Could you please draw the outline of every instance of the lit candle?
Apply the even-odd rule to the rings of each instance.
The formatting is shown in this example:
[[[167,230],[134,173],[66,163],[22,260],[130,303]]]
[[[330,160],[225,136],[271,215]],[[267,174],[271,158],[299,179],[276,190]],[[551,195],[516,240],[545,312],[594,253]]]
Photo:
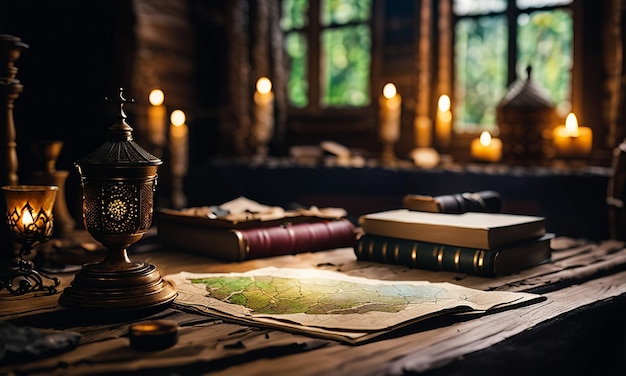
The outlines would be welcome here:
[[[32,214],[27,203],[23,206],[22,215],[17,222],[17,226],[23,234],[27,234],[31,232],[31,228],[34,222]]]
[[[165,144],[166,136],[166,107],[163,105],[164,101],[164,94],[162,90],[158,89],[153,89],[149,95],[149,101],[151,105],[148,110],[148,136],[149,142],[156,146],[162,146]]]
[[[556,150],[557,156],[564,157],[585,157],[590,153],[592,146],[592,130],[588,127],[579,127],[576,117],[572,112],[566,118],[565,125],[557,126],[554,130],[553,135],[554,145]]]
[[[5,186],[0,188],[6,200],[6,212],[7,216],[10,220],[7,222],[9,231],[15,236],[17,241],[23,245],[29,247],[39,242],[47,241],[52,234],[53,228],[53,209],[58,190],[58,186],[51,186],[19,185],[17,186]]]
[[[500,139],[496,138],[492,138],[490,133],[487,131],[483,131],[479,138],[474,139],[471,144],[471,156],[476,160],[488,162],[496,162],[501,159],[502,151],[502,143]]]
[[[262,148],[266,143],[270,141],[274,127],[274,95],[272,91],[272,82],[266,77],[262,77],[257,80],[256,86],[256,90],[253,97],[255,106],[254,109],[254,124],[252,128],[252,133],[255,140]]]
[[[25,205],[24,208],[23,212],[23,216],[21,218],[22,223],[25,228],[26,228],[29,226],[33,223],[33,218],[31,213]]]
[[[439,97],[436,117],[435,128],[435,132],[437,144],[439,147],[445,150],[449,148],[451,135],[452,121],[451,102],[449,96],[444,94]]]
[[[188,150],[188,127],[185,123],[186,119],[185,113],[180,110],[176,110],[171,113],[170,119],[171,123],[170,128],[170,153],[172,172],[176,175],[183,175],[187,172]]]
[[[416,138],[415,143],[418,148],[427,148],[431,147],[432,139],[431,132],[432,134],[432,122],[430,118],[426,116],[417,116],[414,121],[414,125],[415,135]]]
[[[381,140],[386,143],[394,143],[398,141],[400,134],[401,97],[397,92],[396,86],[392,83],[387,83],[383,88],[382,96],[379,98],[380,114],[380,124],[379,133]]]

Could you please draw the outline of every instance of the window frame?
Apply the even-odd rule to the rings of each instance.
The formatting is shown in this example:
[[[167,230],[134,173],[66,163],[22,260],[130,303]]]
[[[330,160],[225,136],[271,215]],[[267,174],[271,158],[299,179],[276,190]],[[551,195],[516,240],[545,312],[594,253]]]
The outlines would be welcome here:
[[[307,67],[308,101],[307,105],[301,108],[295,107],[288,103],[287,109],[288,117],[288,131],[292,138],[298,139],[299,134],[304,139],[326,139],[330,137],[342,139],[351,133],[362,134],[370,131],[377,125],[377,121],[372,119],[377,104],[373,83],[374,79],[376,48],[377,43],[376,39],[377,31],[375,27],[375,5],[380,0],[372,0],[370,16],[366,22],[354,21],[339,25],[333,23],[323,26],[320,18],[321,12],[321,0],[309,0],[309,8],[307,13],[308,23],[303,27],[293,28],[285,32],[299,32],[303,34],[307,42]],[[352,26],[355,25],[367,25],[370,30],[372,42],[369,80],[368,84],[370,100],[368,105],[355,107],[339,107],[331,106],[326,108],[321,106],[321,73],[322,48],[321,37],[324,30],[334,29]]]
[[[418,44],[414,44],[412,55],[397,61],[385,61],[381,55],[385,41],[383,36],[390,20],[385,18],[385,0],[372,0],[372,14],[369,21],[372,34],[372,53],[370,83],[371,100],[369,106],[348,109],[336,108],[321,109],[318,100],[303,108],[287,107],[287,135],[288,145],[311,144],[319,140],[332,139],[350,147],[359,148],[375,154],[380,151],[381,145],[377,135],[378,123],[377,97],[385,82],[394,82],[403,96],[402,128],[403,136],[396,148],[399,158],[414,147],[412,131],[415,110],[413,105],[420,95],[429,96],[429,116],[433,121],[436,112],[437,78],[440,67],[446,69],[454,81],[454,56],[444,64],[440,64],[437,43],[439,36],[436,17],[429,26],[432,55],[429,59],[432,65],[429,87],[416,92],[418,69],[415,65],[418,56]],[[604,97],[584,98],[583,93],[591,91],[601,93],[606,79],[604,63],[597,55],[605,54],[600,43],[603,33],[603,19],[605,8],[600,9],[594,4],[587,4],[580,0],[573,0],[571,4],[522,9],[521,13],[537,10],[568,8],[572,11],[574,28],[573,45],[573,62],[571,70],[571,104],[580,124],[593,127],[593,149],[590,161],[605,165],[610,158],[610,152],[613,146],[607,141],[609,130],[602,108],[606,106]],[[460,133],[453,129],[451,143],[451,153],[455,161],[466,162],[469,145],[478,132]],[[319,94],[319,42],[309,46],[309,81],[316,84],[311,88]],[[414,24],[415,40],[419,40],[420,19],[419,8],[423,1],[431,1],[433,17],[437,15],[438,0],[413,0],[415,5],[415,13],[407,16]],[[507,65],[515,67],[516,56],[509,48]],[[506,74],[509,85],[516,79],[516,72],[514,68]],[[509,35],[509,40],[514,40],[517,51],[517,31]],[[456,17],[452,15],[450,33],[454,32]],[[317,13],[309,16],[319,17],[319,0],[310,0],[317,5]],[[511,18],[516,21],[516,15],[507,10],[509,22]],[[452,37],[449,45],[452,52],[454,41]],[[318,23],[315,35],[319,35],[320,29]],[[306,37],[311,40],[310,29]]]
[[[560,4],[537,7],[518,8],[515,0],[507,0],[505,9],[500,12],[489,12],[465,15],[460,15],[455,14],[452,7],[452,16],[451,31],[452,35],[451,44],[451,49],[454,50],[455,38],[455,32],[458,22],[465,19],[471,19],[476,20],[485,17],[489,17],[504,16],[508,35],[507,42],[507,47],[506,64],[507,68],[506,79],[506,87],[503,92],[507,92],[510,85],[519,79],[524,78],[517,69],[519,57],[518,34],[518,17],[524,14],[529,14],[540,11],[549,11],[562,9],[566,9],[570,11],[572,15],[572,23],[574,26],[572,44],[572,67],[570,73],[570,101],[572,110],[581,115],[582,109],[574,110],[580,106],[575,105],[580,103],[576,96],[577,90],[574,90],[575,80],[577,76],[574,71],[577,67],[575,53],[581,49],[577,46],[576,27],[577,22],[576,17],[577,12],[575,4],[578,1],[574,0],[568,4]],[[453,133],[462,133],[479,134],[485,128],[478,124],[465,124],[462,132],[458,132],[458,127],[453,126]],[[456,57],[454,53],[450,56],[451,61],[452,93],[452,101],[459,100],[455,98],[456,84]]]

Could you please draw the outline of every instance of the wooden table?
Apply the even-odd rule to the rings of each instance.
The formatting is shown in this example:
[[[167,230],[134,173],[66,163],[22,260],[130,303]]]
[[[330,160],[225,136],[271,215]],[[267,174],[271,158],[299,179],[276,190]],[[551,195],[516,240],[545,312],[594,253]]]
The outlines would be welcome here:
[[[554,372],[561,374],[626,374],[626,248],[624,243],[611,240],[596,243],[561,237],[553,240],[553,262],[513,275],[497,278],[484,278],[448,272],[436,272],[358,261],[350,248],[256,260],[239,263],[223,263],[198,256],[162,249],[131,255],[132,259],[141,259],[157,266],[163,276],[181,271],[200,272],[221,272],[244,271],[269,266],[300,268],[318,268],[342,272],[349,275],[390,280],[414,280],[445,281],[484,290],[528,291],[546,295],[546,300],[532,305],[469,319],[443,319],[411,327],[386,338],[357,346],[270,329],[244,326],[168,308],[156,314],[122,322],[95,322],[88,317],[73,314],[57,305],[58,295],[38,297],[14,297],[0,293],[0,319],[21,327],[49,328],[79,332],[82,338],[78,348],[48,358],[0,364],[0,374],[80,374],[111,373],[247,375],[251,374],[320,375],[389,375],[422,373],[430,375],[520,374]],[[165,317],[180,324],[179,341],[174,347],[158,351],[136,351],[129,347],[128,327],[132,322]],[[63,287],[73,279],[71,275],[61,275]]]

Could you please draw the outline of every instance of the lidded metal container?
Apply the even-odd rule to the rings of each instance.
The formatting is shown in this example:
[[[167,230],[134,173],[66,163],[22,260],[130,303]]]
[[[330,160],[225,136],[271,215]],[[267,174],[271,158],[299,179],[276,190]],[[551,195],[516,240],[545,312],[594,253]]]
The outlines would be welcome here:
[[[69,308],[89,310],[93,313],[106,315],[147,310],[160,309],[172,302],[176,295],[175,287],[163,279],[154,265],[148,263],[130,261],[126,248],[139,240],[151,226],[153,210],[153,197],[156,186],[158,166],[163,162],[146,151],[133,141],[131,127],[126,123],[123,105],[128,102],[120,89],[119,99],[113,100],[119,107],[119,121],[109,128],[107,141],[99,148],[75,163],[80,173],[83,192],[83,220],[88,232],[108,249],[107,255],[101,262],[86,264],[76,275],[70,287],[65,288],[59,299],[59,305]]]
[[[514,165],[535,165],[544,163],[551,147],[550,133],[556,125],[558,119],[555,105],[551,99],[548,90],[531,78],[532,68],[528,66],[526,79],[519,79],[513,83],[497,107],[497,120],[503,145],[503,162]]]
[[[75,162],[80,174],[83,191],[83,215],[86,228],[95,239],[108,246],[126,247],[140,239],[151,226],[153,211],[153,196],[156,185],[158,167],[163,162],[133,141],[132,129],[126,122],[122,107],[124,100],[120,92],[118,122],[109,128],[106,142],[88,155]]]

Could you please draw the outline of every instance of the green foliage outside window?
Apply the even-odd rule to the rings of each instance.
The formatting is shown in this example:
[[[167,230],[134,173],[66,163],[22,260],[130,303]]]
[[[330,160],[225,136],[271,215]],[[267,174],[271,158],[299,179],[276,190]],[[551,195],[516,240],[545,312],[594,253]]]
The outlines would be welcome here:
[[[308,104],[308,67],[307,63],[308,47],[306,36],[303,30],[309,25],[308,16],[309,4],[308,0],[282,0],[281,27],[286,33],[285,38],[285,50],[288,60],[289,70],[287,86],[288,99],[290,104],[294,107],[299,108],[305,108]]]
[[[309,4],[308,0],[282,0],[282,8],[280,24],[282,29],[288,31],[286,30],[302,29],[308,25],[308,13]]]
[[[303,108],[307,106],[308,102],[308,85],[307,62],[307,42],[303,33],[299,32],[291,32],[286,35],[285,42],[285,47],[287,55],[289,59],[289,76],[287,85],[288,97],[290,104],[297,108]]]
[[[508,27],[505,16],[501,15],[462,18],[456,23],[454,32],[455,40],[454,44],[455,58],[454,126],[457,131],[474,131],[478,129],[494,130],[496,125],[496,107],[508,89],[506,78],[508,74],[507,58],[508,50]],[[517,77],[525,80],[527,66],[532,65],[532,79],[546,88],[560,113],[565,114],[571,110],[571,71],[573,60],[572,46],[573,42],[573,18],[569,9],[556,9],[547,11],[537,11],[519,14],[517,21],[517,46],[510,46],[516,49],[517,62],[515,68]]]
[[[477,125],[484,129],[494,129],[496,122],[496,107],[506,91],[507,63],[507,36],[506,19],[502,16],[461,19],[455,26],[455,89],[453,111],[456,129],[461,124],[465,130],[469,130]]]
[[[539,11],[532,13],[528,16],[522,15],[518,20],[518,64],[517,68],[518,76],[525,77],[526,66],[531,65],[533,80],[545,87],[550,94],[552,100],[563,117],[571,110],[570,94],[571,90],[571,72],[573,61],[572,45],[573,41],[573,22],[571,12],[564,10],[555,10],[553,11]]]
[[[370,103],[369,89],[371,57],[371,32],[368,23],[371,13],[371,0],[322,0],[312,3],[307,0],[284,0],[281,25],[286,34],[285,47],[289,64],[288,98],[291,105],[297,108],[304,108],[313,100],[318,100],[321,107],[346,107],[364,106]],[[309,82],[311,77],[308,73],[308,55],[311,51],[307,43],[320,43],[320,70],[319,74],[320,98],[309,98],[309,85],[317,84]],[[319,5],[320,19],[318,21],[322,27],[321,33],[312,39],[307,39],[309,23],[307,15],[310,6]]]
[[[321,80],[322,94],[321,103],[323,107],[332,106],[342,107],[347,106],[363,106],[369,104],[369,82],[371,53],[371,42],[369,28],[363,25],[354,26],[325,30],[322,34],[322,69]]]
[[[515,69],[518,77],[524,79],[527,65],[533,66],[533,79],[547,88],[560,111],[567,112],[570,107],[573,28],[573,17],[567,9],[559,9],[519,14],[517,25],[518,39],[516,48],[517,66],[509,68],[507,63],[508,45],[508,26],[503,11],[504,0],[482,8],[477,6],[484,3],[455,0],[455,11],[461,11],[460,16],[488,11],[495,12],[487,16],[461,18],[454,26],[454,50],[455,84],[453,98],[455,129],[462,131],[476,128],[493,130],[496,125],[496,107],[506,92],[508,69]],[[321,107],[355,107],[368,105],[370,101],[371,32],[368,23],[371,16],[371,0],[321,0],[315,3],[304,0],[283,0],[281,26],[286,33],[285,47],[289,63],[288,97],[291,105],[297,108],[307,107],[311,100],[318,100]],[[310,82],[308,56],[311,51],[309,43],[320,43],[320,62],[319,83]],[[320,34],[311,39],[309,32],[310,22],[319,22],[322,28]],[[311,6],[319,6],[320,20],[309,20],[308,15]],[[310,85],[320,85],[320,98],[310,98]]]
[[[324,26],[328,26],[332,24],[340,25],[349,23],[350,22],[361,22],[366,21],[370,18],[371,8],[371,0],[321,0],[321,24]]]

